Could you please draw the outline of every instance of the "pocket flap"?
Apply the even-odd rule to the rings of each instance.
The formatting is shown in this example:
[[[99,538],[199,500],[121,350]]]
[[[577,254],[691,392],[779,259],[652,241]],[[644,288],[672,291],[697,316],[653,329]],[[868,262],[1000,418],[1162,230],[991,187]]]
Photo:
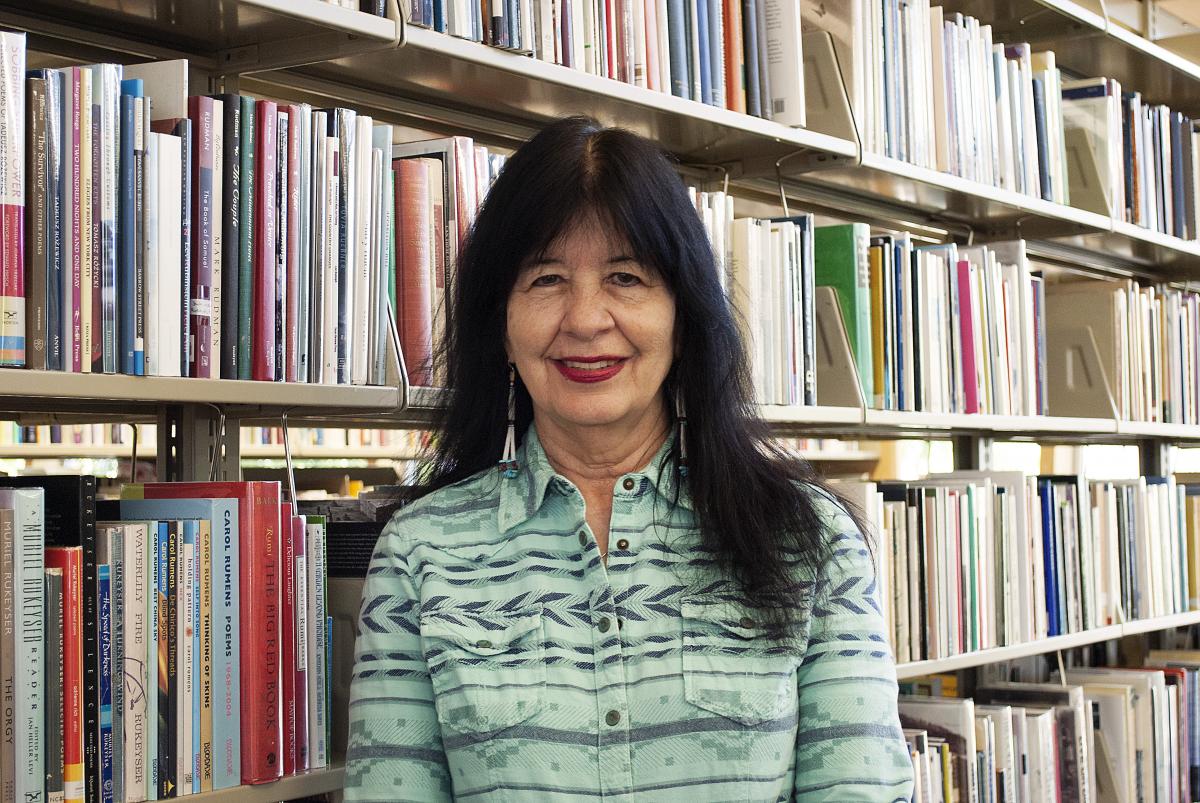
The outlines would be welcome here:
[[[748,640],[758,638],[767,631],[760,623],[757,612],[742,605],[710,597],[687,597],[681,600],[681,617],[686,620],[695,620],[715,625],[734,637]]]
[[[513,643],[532,632],[541,628],[542,608],[538,606],[515,612],[493,612],[478,614],[454,609],[431,612],[421,615],[421,635],[426,638],[439,638],[450,642],[468,652],[481,656],[493,656],[509,652]]]

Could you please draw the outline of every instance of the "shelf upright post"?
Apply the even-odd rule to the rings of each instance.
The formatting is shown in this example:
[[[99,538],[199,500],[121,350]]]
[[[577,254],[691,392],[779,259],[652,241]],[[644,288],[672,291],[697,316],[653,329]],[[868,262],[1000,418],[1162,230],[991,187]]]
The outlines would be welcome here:
[[[1138,442],[1140,458],[1141,475],[1146,477],[1161,476],[1166,476],[1172,472],[1171,458],[1172,448],[1170,441],[1157,438],[1148,438]]]
[[[953,455],[955,470],[986,470],[992,467],[992,449],[994,441],[992,437],[977,435],[959,435],[952,438]]]
[[[240,420],[227,417],[218,407],[198,404],[179,404],[160,407],[158,417],[158,439],[157,472],[159,481],[227,481],[240,479]]]

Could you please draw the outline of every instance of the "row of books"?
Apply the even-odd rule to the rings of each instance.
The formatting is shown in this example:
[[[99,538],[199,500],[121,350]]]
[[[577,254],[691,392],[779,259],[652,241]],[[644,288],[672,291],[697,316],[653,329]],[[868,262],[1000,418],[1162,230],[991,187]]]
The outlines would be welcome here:
[[[848,483],[878,535],[879,568],[886,626],[897,660],[905,662],[944,658],[972,651],[1024,643],[1128,621],[1200,609],[1197,571],[1200,567],[1200,487],[1178,484],[1173,477],[1145,477],[1133,480],[1089,480],[1080,476],[1026,476],[1019,472],[961,471],[909,482]]]
[[[294,428],[287,431],[293,449],[300,446],[334,449],[338,448],[384,450],[393,450],[397,455],[417,453],[428,440],[428,431],[416,430],[315,428]],[[243,427],[241,435],[241,446],[283,445],[283,430],[278,427]]]
[[[16,422],[0,422],[0,445],[13,446],[26,444],[53,445],[81,445],[88,446],[131,444],[133,437],[132,427],[137,426],[140,444],[151,444],[155,442],[155,425],[69,424],[24,425]]]
[[[453,0],[409,0],[409,19],[415,24],[452,35],[536,56],[540,59],[653,90],[798,126],[805,125],[805,90],[799,4],[765,0],[487,0],[478,4]]]
[[[1005,44],[993,41],[991,27],[975,18],[930,5],[929,0],[901,3],[890,0],[867,0],[855,52],[863,71],[865,101],[861,129],[864,147],[870,151],[1001,188],[1064,204],[1069,203],[1062,111],[1062,81],[1052,50],[1034,53],[1028,43]]]
[[[1124,420],[1193,424],[1200,421],[1200,294],[1167,286],[1143,286],[1130,279],[1109,280],[1084,280],[1048,285],[1046,303],[1050,340],[1071,340],[1077,331],[1088,330],[1095,342],[1107,384],[1118,416]]]
[[[14,73],[0,76],[0,115],[8,123],[0,133],[8,170],[5,238],[1,264],[0,364],[51,370],[331,383],[382,384],[387,370],[388,302],[392,295],[394,254],[392,171],[388,170],[393,128],[344,108],[326,110],[235,95],[188,97],[186,60],[130,65],[104,64],[24,72],[24,35],[0,33],[0,52]]]
[[[1200,180],[1200,134],[1194,120],[1164,105],[1146,103],[1139,92],[1124,92],[1116,79],[1100,78],[1063,82],[1063,109],[1066,143],[1069,154],[1071,192],[1075,205],[1163,233],[1190,240],[1200,237],[1200,208],[1196,207]]]
[[[1053,672],[1046,682],[984,681],[975,687],[970,697],[961,697],[953,676],[903,684],[899,702],[900,719],[914,765],[914,803],[1068,802],[1194,801],[1200,779],[1200,650],[1150,650],[1143,666],[1071,666]]]
[[[161,799],[274,780],[285,775],[329,765],[331,632],[325,590],[325,520],[295,515],[290,503],[281,503],[279,483],[251,482],[125,485],[120,500],[97,501],[97,479],[84,476],[7,477],[0,492],[0,597],[5,627],[0,636],[0,680],[18,702],[3,708],[5,734],[17,729],[21,741],[0,743],[0,800],[133,801]]]
[[[447,297],[452,292],[459,246],[507,157],[492,152],[467,137],[459,136],[395,145],[391,167],[395,175],[395,220],[397,248],[395,270],[397,325],[410,384],[437,387],[444,383],[443,366],[433,361],[433,355],[440,353],[446,330]]]
[[[352,10],[356,10],[376,16],[386,16],[386,0],[323,0],[332,5]]]

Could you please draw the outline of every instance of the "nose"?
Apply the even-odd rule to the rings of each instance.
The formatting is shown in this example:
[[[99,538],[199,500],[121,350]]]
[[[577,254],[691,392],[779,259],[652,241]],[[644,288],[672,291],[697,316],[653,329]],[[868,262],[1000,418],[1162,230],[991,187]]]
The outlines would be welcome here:
[[[567,295],[566,306],[561,324],[561,328],[563,332],[581,340],[590,340],[614,326],[614,320],[605,294],[597,287],[593,287],[588,284],[574,284]]]

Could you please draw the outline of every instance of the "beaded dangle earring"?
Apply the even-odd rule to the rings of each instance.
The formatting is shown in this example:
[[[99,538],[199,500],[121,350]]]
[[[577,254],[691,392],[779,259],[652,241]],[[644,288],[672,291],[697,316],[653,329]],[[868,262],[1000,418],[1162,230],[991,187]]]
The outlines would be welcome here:
[[[677,385],[675,393],[675,409],[678,426],[679,457],[677,467],[678,472],[681,477],[686,477],[688,472],[687,459],[687,446],[686,431],[687,421],[681,389]]]
[[[518,475],[518,465],[516,457],[515,436],[515,364],[509,363],[508,403],[507,408],[507,429],[504,450],[498,465],[498,469],[505,478],[513,479]]]

